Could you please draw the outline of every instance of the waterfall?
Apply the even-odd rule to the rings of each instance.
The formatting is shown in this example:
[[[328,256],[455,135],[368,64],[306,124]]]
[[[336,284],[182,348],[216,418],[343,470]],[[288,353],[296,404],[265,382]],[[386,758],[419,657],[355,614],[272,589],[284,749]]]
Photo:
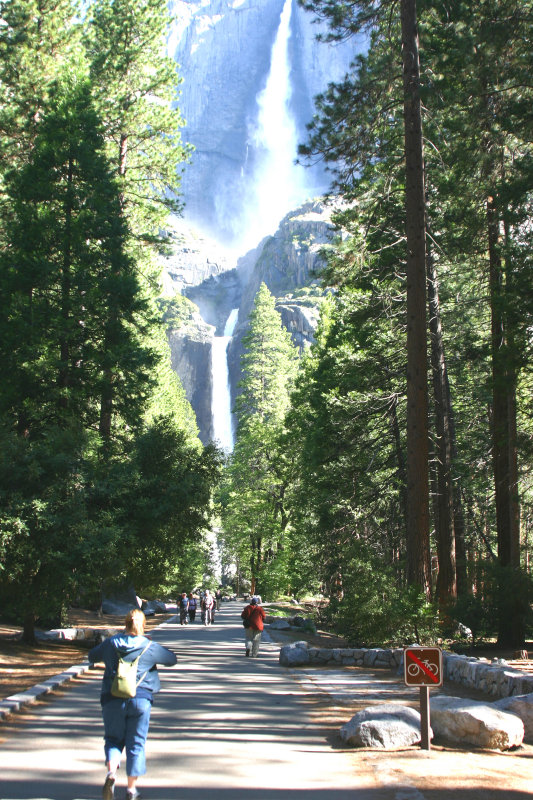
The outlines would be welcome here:
[[[291,210],[299,206],[309,194],[307,173],[303,167],[294,163],[297,155],[298,135],[295,120],[290,108],[292,93],[290,73],[289,44],[291,33],[292,0],[285,0],[276,37],[272,48],[270,68],[265,87],[257,96],[258,113],[256,121],[249,133],[249,142],[256,154],[257,161],[252,178],[251,196],[246,217],[242,224],[242,245],[245,250],[255,246],[265,236],[275,232],[281,219]]]
[[[231,452],[234,444],[231,407],[231,395],[227,357],[227,349],[232,337],[237,322],[238,308],[234,308],[231,312],[226,322],[222,336],[214,336],[212,342],[212,406],[213,440],[219,444],[226,452]]]

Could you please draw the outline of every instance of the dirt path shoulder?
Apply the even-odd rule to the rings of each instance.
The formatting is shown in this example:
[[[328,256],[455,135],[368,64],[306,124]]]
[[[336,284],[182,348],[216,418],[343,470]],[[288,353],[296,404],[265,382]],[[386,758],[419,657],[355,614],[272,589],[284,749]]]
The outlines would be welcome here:
[[[87,661],[87,653],[92,643],[81,641],[42,641],[33,646],[22,643],[15,638],[21,634],[21,628],[0,621],[0,700],[27,689],[62,672],[72,666]],[[105,615],[100,617],[93,613],[82,609],[70,609],[68,617],[68,625],[72,627],[90,629],[123,628],[124,616]],[[147,618],[147,630],[149,631],[171,617],[170,613],[151,616]]]

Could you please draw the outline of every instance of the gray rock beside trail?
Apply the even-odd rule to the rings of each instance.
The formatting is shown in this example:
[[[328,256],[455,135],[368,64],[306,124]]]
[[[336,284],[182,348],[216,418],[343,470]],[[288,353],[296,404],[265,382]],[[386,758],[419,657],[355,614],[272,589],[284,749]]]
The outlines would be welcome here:
[[[139,603],[132,601],[131,602],[109,599],[104,599],[102,602],[102,613],[117,616],[124,616],[131,610],[135,608],[139,608]]]
[[[166,604],[160,601],[156,600],[155,601],[149,600],[150,601],[143,600],[142,605],[142,609],[146,617],[147,616],[152,615],[160,613],[166,613]]]
[[[524,737],[524,724],[516,715],[499,710],[492,705],[477,701],[442,695],[431,699],[431,723],[435,735],[444,739],[449,743],[468,744],[484,748],[506,750],[520,745]]]
[[[399,704],[387,703],[369,707],[358,712],[340,730],[341,739],[347,744],[356,747],[367,747],[381,749],[394,749],[419,743],[421,738],[420,727],[420,714],[414,709]]]
[[[279,618],[273,620],[270,624],[270,628],[277,630],[288,630],[291,626],[288,620],[284,618]]]
[[[295,643],[282,647],[280,652],[279,661],[280,665],[288,667],[299,666],[309,664],[310,658],[306,642],[295,642]]]
[[[504,698],[494,703],[494,705],[498,710],[510,713],[520,718],[524,725],[524,740],[527,742],[533,742],[533,693],[523,695]]]

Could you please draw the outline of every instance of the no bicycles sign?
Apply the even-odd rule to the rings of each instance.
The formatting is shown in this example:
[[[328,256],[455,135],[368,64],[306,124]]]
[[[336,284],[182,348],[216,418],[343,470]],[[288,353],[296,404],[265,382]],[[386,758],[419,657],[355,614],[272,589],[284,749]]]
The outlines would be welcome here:
[[[442,651],[440,647],[428,647],[414,646],[404,648],[404,678],[406,686],[421,686],[436,687],[441,686],[443,681],[442,658]]]

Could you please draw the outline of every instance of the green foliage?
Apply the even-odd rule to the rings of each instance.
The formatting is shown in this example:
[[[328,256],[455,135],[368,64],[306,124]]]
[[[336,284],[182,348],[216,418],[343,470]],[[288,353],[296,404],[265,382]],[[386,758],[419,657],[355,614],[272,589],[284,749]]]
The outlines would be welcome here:
[[[355,539],[365,548],[364,564],[371,564],[372,580],[381,585],[385,562],[391,565],[391,585],[405,591],[405,397],[405,222],[401,58],[398,4],[304,0],[302,5],[330,23],[329,39],[340,39],[369,28],[369,51],[356,59],[348,75],[321,95],[303,155],[324,159],[333,172],[334,186],[348,202],[337,220],[344,233],[330,254],[324,280],[338,288],[332,311],[325,307],[323,328],[294,395],[288,421],[290,444],[297,460],[297,479],[289,489],[295,551],[301,544],[306,564],[319,563],[325,595],[351,603],[351,548]],[[492,428],[496,414],[493,387],[505,386],[508,410],[516,403],[516,438],[512,413],[501,450],[518,456],[518,490],[509,480],[507,493],[530,504],[531,410],[524,393],[530,390],[530,339],[524,329],[531,324],[530,261],[531,182],[523,181],[533,168],[531,137],[525,134],[526,106],[532,99],[526,72],[531,69],[531,2],[484,0],[473,8],[463,3],[418,4],[424,116],[428,242],[439,285],[443,360],[435,370],[445,369],[450,391],[450,466],[454,506],[450,542],[464,520],[464,543],[471,554],[500,551],[507,532],[496,528]],[[462,609],[482,631],[485,623],[478,602],[493,620],[518,619],[513,634],[516,645],[523,634],[526,591],[520,590],[516,608],[504,604],[512,579],[492,578],[483,561],[483,572],[472,569],[463,586],[475,584],[476,607]],[[371,639],[373,624],[386,637],[379,608],[391,609],[390,587],[382,598],[361,598],[368,624],[363,635]],[[430,411],[436,474],[439,442],[436,423],[442,407],[437,397]],[[487,208],[496,220],[497,242],[489,242]],[[440,532],[436,484],[432,526]],[[305,569],[296,570],[299,585],[305,584]],[[512,574],[521,587],[520,573]]]
[[[195,417],[171,368],[164,326],[156,301],[162,228],[169,210],[178,210],[179,165],[188,152],[179,142],[180,114],[175,106],[177,78],[174,63],[164,54],[168,19],[165,2],[93,2],[82,16],[74,4],[7,0],[2,5],[0,84],[6,101],[0,108],[0,300],[4,313],[0,327],[0,368],[4,379],[0,399],[0,590],[3,610],[11,608],[24,623],[28,638],[37,619],[58,619],[72,598],[98,597],[104,584],[136,581],[137,592],[168,592],[180,569],[196,574],[200,569],[195,547],[208,524],[212,489],[219,476],[220,454],[198,442]]]
[[[399,585],[393,570],[361,554],[356,554],[347,563],[344,574],[342,599],[333,597],[323,615],[326,621],[340,634],[347,638],[353,645],[369,647],[374,646],[401,646],[413,643],[424,644],[435,643],[439,634],[437,608],[430,604],[416,587],[405,588]]]
[[[69,415],[89,427],[96,425],[102,396],[112,380],[115,408],[128,425],[134,426],[150,383],[149,371],[156,365],[154,355],[144,334],[151,322],[148,306],[140,290],[133,261],[125,252],[128,233],[120,214],[119,191],[103,151],[104,142],[87,83],[70,76],[50,90],[50,102],[46,105],[28,166],[6,174],[6,187],[12,210],[4,230],[11,246],[0,255],[0,292],[7,325],[0,348],[0,361],[8,379],[0,408],[14,417],[20,430],[38,428]]]
[[[288,407],[290,390],[296,369],[297,355],[289,334],[281,325],[281,319],[275,308],[275,299],[270,293],[265,284],[261,284],[255,299],[249,322],[249,329],[242,341],[245,349],[241,362],[244,378],[239,385],[241,390],[236,402],[236,410],[240,428],[245,428],[250,420],[253,424],[258,420],[262,423],[279,423]]]
[[[162,318],[168,330],[176,331],[190,320],[193,313],[198,311],[197,306],[185,296],[181,295],[175,295],[171,298],[163,297],[158,299],[158,307],[162,315]]]
[[[490,617],[486,606],[482,598],[476,596],[471,594],[467,594],[458,598],[449,611],[450,617],[455,621],[464,625],[469,628],[472,633],[472,645],[475,645],[480,636],[487,633],[490,622]],[[452,636],[456,631],[448,631]]]
[[[18,435],[4,426],[0,431],[0,551],[2,568],[0,572],[0,591],[3,609],[20,619],[60,616],[62,605],[74,596],[92,572],[91,562],[94,557],[99,563],[112,548],[108,529],[99,531],[89,516],[86,501],[88,464],[92,462],[88,437],[77,427],[68,428],[50,427],[42,437],[35,440]]]
[[[250,318],[249,331],[242,340],[246,349],[242,358],[243,378],[240,385],[241,391],[236,403],[239,423],[235,447],[226,475],[226,483],[220,497],[222,523],[226,553],[238,562],[242,575],[251,579],[253,591],[272,594],[287,586],[287,556],[285,549],[289,522],[285,499],[290,461],[281,444],[284,415],[289,403],[289,394],[297,367],[297,356],[289,335],[281,326],[281,319],[275,308],[275,300],[263,283],[258,292]]]

